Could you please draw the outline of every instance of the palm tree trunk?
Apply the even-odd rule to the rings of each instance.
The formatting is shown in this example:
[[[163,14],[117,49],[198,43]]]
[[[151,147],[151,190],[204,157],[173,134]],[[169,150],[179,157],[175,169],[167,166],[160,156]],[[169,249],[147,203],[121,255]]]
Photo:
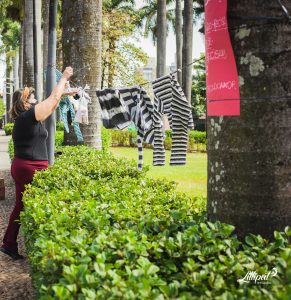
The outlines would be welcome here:
[[[42,2],[42,6],[43,26],[43,69],[45,73],[46,71],[48,59],[48,44],[49,24],[49,0],[43,0]],[[43,98],[45,98],[46,93],[45,88],[46,86],[45,81],[45,77],[43,77]]]
[[[18,71],[19,83],[19,87],[22,87],[23,85],[23,42],[24,44],[23,38],[24,32],[23,34],[24,29],[23,22],[21,24],[20,38],[19,45],[19,66]]]
[[[193,66],[188,64],[192,64],[193,35],[193,0],[184,0],[183,23],[183,64],[182,81],[183,85],[182,86],[186,97],[191,104],[192,79],[192,72]]]
[[[291,208],[290,169],[291,165],[290,154],[290,138],[291,128],[290,115],[291,69],[286,67],[287,62],[291,60],[291,50],[290,46],[291,32],[290,25],[286,22],[280,22],[263,26],[238,28],[242,24],[253,24],[251,20],[240,21],[239,16],[257,16],[260,7],[260,15],[267,16],[281,16],[283,12],[276,1],[252,0],[240,1],[228,0],[229,28],[237,28],[230,32],[240,80],[241,108],[241,115],[234,117],[208,117],[208,202],[207,209],[210,219],[234,224],[240,237],[248,233],[260,234],[266,238],[272,239],[274,230],[283,230],[285,226],[291,225]],[[290,3],[287,8],[291,10]]]
[[[14,91],[18,89],[19,89],[19,78],[18,74],[19,66],[19,51],[16,51],[15,56],[13,58],[13,89]]]
[[[34,86],[34,77],[33,48],[33,0],[25,0],[25,7],[24,12],[25,10],[24,25],[24,38],[23,36],[24,42],[23,63],[24,68],[23,69],[23,85],[30,86]]]
[[[166,45],[167,29],[166,8],[166,0],[156,0],[158,1],[157,12],[157,77],[160,77],[166,74]]]
[[[83,1],[79,0],[74,1],[68,0],[63,0],[62,8],[63,12],[63,37],[62,41],[63,45],[63,56],[64,66],[72,66],[76,73],[73,80],[82,86],[89,85],[92,91],[100,88],[101,82],[101,52],[102,4],[102,0],[87,0]],[[92,102],[89,106],[89,125],[81,125],[81,129],[84,139],[84,144],[101,150],[101,113],[99,103],[95,92],[93,91],[89,93],[92,98]],[[72,127],[70,129],[70,136],[65,136],[65,142],[69,143],[71,135],[74,135]],[[75,21],[72,23],[72,18]]]
[[[182,15],[181,0],[176,0],[175,18],[176,18],[175,24],[176,42],[176,61],[177,69],[182,69],[182,49],[183,43],[182,24]],[[182,74],[183,73],[179,72],[177,74],[178,81],[182,87]]]
[[[35,85],[36,99],[40,101],[42,97],[43,93],[43,76],[42,59],[41,38],[41,14],[42,0],[33,0],[33,7],[34,11],[33,14],[34,22],[33,20],[34,25],[33,30],[33,34],[34,56],[34,77]]]

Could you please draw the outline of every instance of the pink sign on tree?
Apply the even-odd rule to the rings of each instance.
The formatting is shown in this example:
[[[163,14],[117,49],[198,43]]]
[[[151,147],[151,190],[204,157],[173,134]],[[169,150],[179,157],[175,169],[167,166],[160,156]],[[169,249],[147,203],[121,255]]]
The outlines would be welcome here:
[[[207,114],[210,116],[235,116],[240,115],[240,95],[237,68],[228,29],[227,14],[227,0],[205,0],[205,37],[206,59],[206,84],[207,106]]]

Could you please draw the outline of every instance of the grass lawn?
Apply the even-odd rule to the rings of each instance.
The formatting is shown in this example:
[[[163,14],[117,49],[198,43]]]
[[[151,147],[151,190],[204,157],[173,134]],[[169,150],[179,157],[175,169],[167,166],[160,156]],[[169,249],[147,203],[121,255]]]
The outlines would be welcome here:
[[[183,166],[170,166],[169,163],[170,155],[170,151],[166,151],[166,166],[152,166],[153,153],[153,149],[144,149],[144,166],[149,164],[150,168],[148,174],[152,178],[164,178],[178,182],[178,190],[186,193],[189,195],[197,197],[206,197],[207,177],[207,155],[204,153],[187,153],[187,164]],[[137,148],[123,147],[111,147],[109,151],[117,157],[124,157],[130,159],[134,159],[137,163],[138,156],[138,152]]]

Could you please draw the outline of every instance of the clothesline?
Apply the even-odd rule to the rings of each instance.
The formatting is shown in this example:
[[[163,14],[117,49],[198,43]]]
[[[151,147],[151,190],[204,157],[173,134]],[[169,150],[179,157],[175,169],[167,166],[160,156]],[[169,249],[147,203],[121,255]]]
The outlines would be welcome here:
[[[176,74],[174,73],[180,72],[184,69],[196,63],[205,59],[205,57],[201,57],[201,58],[193,60],[191,63],[181,68],[169,73],[171,75]],[[74,73],[75,74],[81,71],[82,70],[86,69],[90,69],[92,65],[75,70]],[[148,81],[140,84],[136,84],[139,86],[148,85],[146,84],[150,84],[154,81]],[[71,84],[72,82],[73,86],[78,87],[79,85],[75,82],[71,80],[70,81]],[[87,92],[91,91],[92,92],[96,92],[96,89],[86,89]]]

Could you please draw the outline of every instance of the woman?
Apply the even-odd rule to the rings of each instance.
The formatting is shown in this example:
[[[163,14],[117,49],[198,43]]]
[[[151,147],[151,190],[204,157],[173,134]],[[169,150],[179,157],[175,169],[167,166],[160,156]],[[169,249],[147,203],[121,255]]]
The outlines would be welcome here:
[[[13,95],[11,113],[14,120],[14,126],[12,136],[14,144],[14,158],[11,167],[11,174],[15,182],[16,190],[16,201],[15,206],[11,214],[7,229],[3,239],[3,243],[0,251],[5,254],[16,260],[24,258],[18,251],[17,237],[19,232],[20,225],[19,221],[20,213],[23,208],[22,195],[25,189],[25,185],[31,183],[35,171],[41,170],[48,167],[48,157],[46,143],[48,133],[42,122],[48,118],[57,108],[61,98],[65,93],[66,83],[73,74],[73,68],[67,67],[64,72],[61,79],[48,98],[38,104],[34,96],[34,89],[30,88],[15,91]]]

